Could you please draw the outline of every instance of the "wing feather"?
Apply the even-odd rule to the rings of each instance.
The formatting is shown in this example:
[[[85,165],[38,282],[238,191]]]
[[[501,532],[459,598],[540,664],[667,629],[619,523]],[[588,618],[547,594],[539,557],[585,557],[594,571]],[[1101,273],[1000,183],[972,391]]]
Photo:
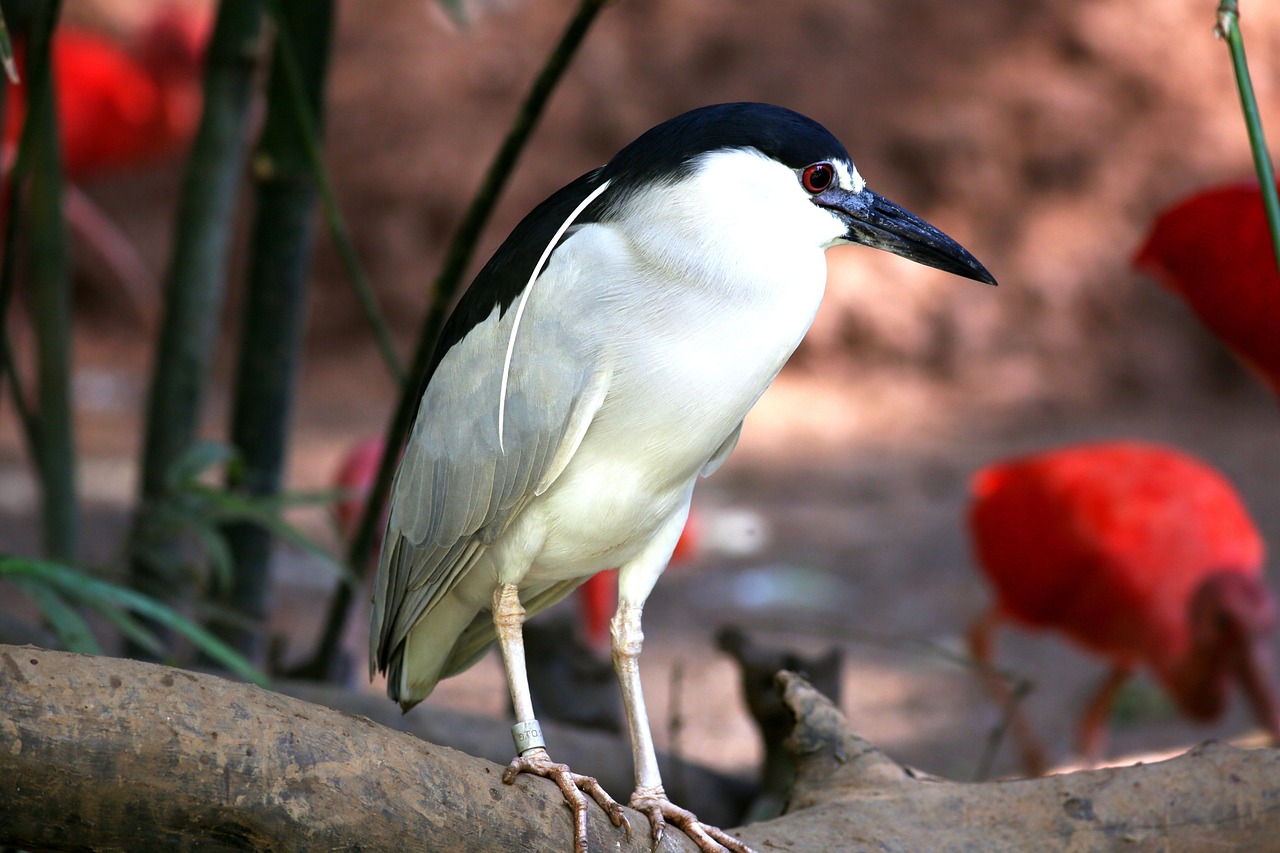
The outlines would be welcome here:
[[[487,318],[472,325],[435,364],[393,485],[391,509],[375,588],[371,627],[371,670],[402,669],[398,659],[409,633],[451,591],[526,506],[562,473],[580,444],[607,393],[609,373],[600,368],[600,353],[571,326],[560,321],[550,300],[558,288],[575,287],[582,270],[572,264],[558,264],[553,257],[534,292],[527,297],[519,338],[511,338],[515,315],[496,304]],[[508,340],[515,340],[510,366],[504,369],[502,351]],[[498,425],[499,400],[504,401],[504,436],[500,436]],[[457,638],[452,635],[430,640],[448,649]],[[571,245],[579,232],[573,232],[561,245]]]

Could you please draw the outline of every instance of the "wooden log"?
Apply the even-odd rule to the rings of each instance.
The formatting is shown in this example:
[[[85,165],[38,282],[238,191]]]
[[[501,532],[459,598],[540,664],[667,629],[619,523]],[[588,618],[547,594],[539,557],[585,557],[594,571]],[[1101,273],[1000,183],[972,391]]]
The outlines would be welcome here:
[[[500,783],[501,767],[353,716],[247,685],[152,664],[0,645],[0,845],[43,850],[245,850],[478,851],[572,850],[569,814],[556,787],[546,780],[521,776],[512,787]],[[1280,752],[1209,744],[1162,763],[1002,783],[954,784],[899,766],[857,735],[832,704],[797,676],[783,674],[784,700],[798,718],[790,746],[797,762],[797,783],[787,815],[733,831],[758,850],[1070,850],[1267,849],[1280,832]],[[588,833],[592,851],[649,851],[645,819],[628,810],[634,833],[630,840],[592,806]],[[692,852],[689,840],[672,829],[660,849]]]

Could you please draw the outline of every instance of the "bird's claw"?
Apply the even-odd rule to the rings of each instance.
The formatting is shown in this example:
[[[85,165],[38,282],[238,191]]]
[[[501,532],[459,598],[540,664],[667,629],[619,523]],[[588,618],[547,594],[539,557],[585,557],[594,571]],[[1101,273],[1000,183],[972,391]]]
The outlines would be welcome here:
[[[655,850],[661,841],[668,822],[681,830],[705,853],[755,853],[752,848],[720,829],[703,823],[691,812],[674,804],[664,796],[643,795],[638,792],[631,797],[630,806],[648,817],[650,823],[652,843]]]
[[[629,842],[631,838],[631,828],[621,805],[608,794],[594,777],[573,773],[567,765],[552,762],[545,749],[538,748],[516,757],[504,770],[502,780],[505,784],[512,784],[520,773],[528,773],[550,779],[558,786],[574,816],[574,853],[588,853],[587,838],[587,805],[584,792],[603,809],[615,827],[624,827]]]

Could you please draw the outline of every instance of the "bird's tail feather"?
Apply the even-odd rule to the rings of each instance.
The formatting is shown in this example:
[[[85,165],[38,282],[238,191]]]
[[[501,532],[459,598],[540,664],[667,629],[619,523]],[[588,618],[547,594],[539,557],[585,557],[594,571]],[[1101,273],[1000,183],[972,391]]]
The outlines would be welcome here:
[[[440,680],[462,672],[479,661],[497,637],[489,610],[479,610],[448,594],[411,629],[405,643],[392,654],[388,662],[388,695],[406,711],[428,696]],[[527,617],[531,617],[563,599],[587,579],[575,578],[526,591],[522,598]]]
[[[471,625],[483,621],[492,621],[487,611],[481,611],[454,595],[446,595],[421,619],[409,630],[404,642],[393,651],[387,663],[387,691],[390,698],[398,702],[406,710],[429,696],[440,679],[449,674],[444,668],[460,635],[465,635]]]

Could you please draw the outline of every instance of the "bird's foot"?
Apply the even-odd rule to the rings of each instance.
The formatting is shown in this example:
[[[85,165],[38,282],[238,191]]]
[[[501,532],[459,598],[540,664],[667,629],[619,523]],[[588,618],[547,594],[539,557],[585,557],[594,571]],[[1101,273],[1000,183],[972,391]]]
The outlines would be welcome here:
[[[656,792],[650,793],[638,790],[631,797],[630,806],[648,817],[651,827],[651,836],[655,849],[660,842],[668,823],[680,828],[704,853],[723,853],[727,850],[733,853],[756,853],[752,848],[720,829],[700,822],[693,813],[672,803],[660,788]]]
[[[520,773],[528,773],[550,779],[558,786],[574,816],[574,853],[587,853],[587,804],[584,792],[604,810],[615,827],[624,827],[629,841],[631,837],[631,828],[621,805],[608,794],[594,777],[573,773],[567,765],[552,762],[546,750],[540,747],[528,751],[512,760],[503,773],[502,779],[505,784],[512,784]]]

